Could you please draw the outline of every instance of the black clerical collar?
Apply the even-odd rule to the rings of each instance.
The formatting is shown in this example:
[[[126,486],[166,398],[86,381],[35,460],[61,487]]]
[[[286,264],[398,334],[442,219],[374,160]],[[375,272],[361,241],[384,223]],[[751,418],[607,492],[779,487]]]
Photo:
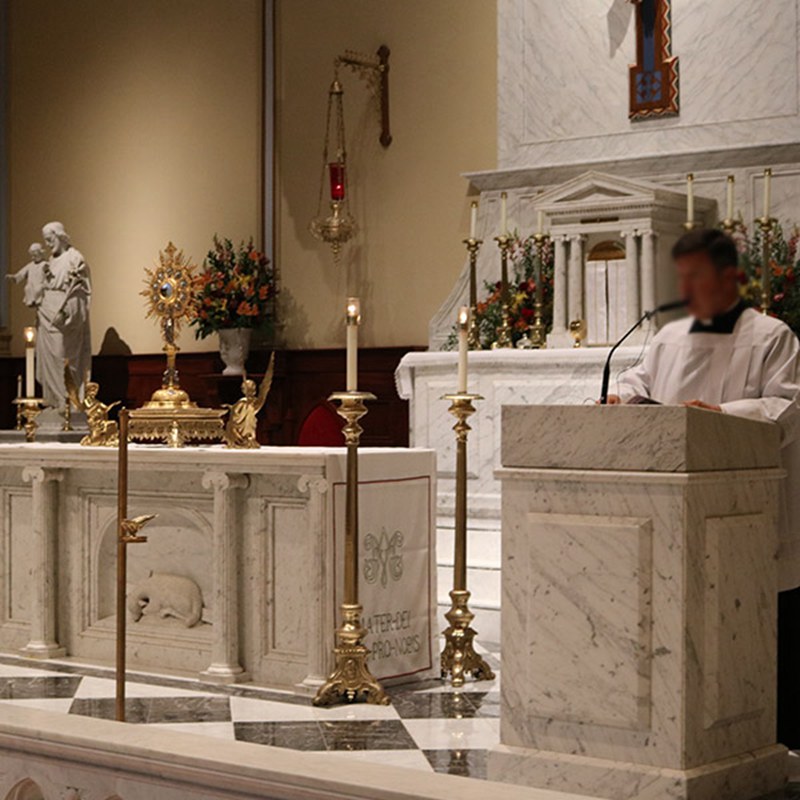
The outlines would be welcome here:
[[[723,313],[713,317],[710,321],[695,319],[690,329],[690,333],[705,333],[732,334],[735,328],[737,322],[746,307],[744,302],[741,299],[734,307]]]

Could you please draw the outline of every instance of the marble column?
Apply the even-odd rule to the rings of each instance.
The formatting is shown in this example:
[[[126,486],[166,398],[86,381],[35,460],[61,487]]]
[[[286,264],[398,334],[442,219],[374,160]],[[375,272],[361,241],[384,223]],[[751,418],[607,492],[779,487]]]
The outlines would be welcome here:
[[[632,327],[642,315],[639,276],[639,265],[638,234],[634,231],[624,231],[620,234],[625,242],[626,255],[625,276],[625,329]]]
[[[585,319],[584,312],[584,244],[587,238],[582,234],[575,234],[570,237],[570,247],[568,271],[568,323],[580,319]]]
[[[23,651],[26,656],[38,658],[51,658],[66,655],[66,650],[57,643],[57,562],[59,507],[59,483],[63,478],[63,470],[57,468],[37,467],[25,467],[22,473],[22,480],[32,485],[33,545],[34,555],[31,588],[31,606],[30,639]]]
[[[642,311],[654,309],[657,305],[656,290],[656,253],[658,234],[654,231],[648,230],[641,233],[641,297]]]
[[[238,490],[249,487],[249,479],[247,475],[217,471],[208,471],[203,474],[202,483],[204,488],[213,490],[213,588],[214,598],[211,665],[201,674],[204,679],[222,683],[235,683],[251,679],[239,663],[239,602],[240,540],[237,510]]]
[[[553,298],[553,321],[552,330],[548,337],[548,345],[558,347],[569,346],[571,339],[568,328],[567,309],[567,294],[568,288],[567,265],[567,251],[568,237],[556,234],[553,238],[554,246],[554,275]]]

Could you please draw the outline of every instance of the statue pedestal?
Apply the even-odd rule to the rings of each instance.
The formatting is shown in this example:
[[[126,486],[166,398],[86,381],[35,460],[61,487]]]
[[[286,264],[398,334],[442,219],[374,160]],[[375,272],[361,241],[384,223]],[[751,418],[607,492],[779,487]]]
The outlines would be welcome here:
[[[780,468],[778,427],[718,413],[678,407],[621,406],[578,408],[550,406],[504,408],[501,480],[503,484],[503,662],[501,744],[489,755],[489,779],[618,800],[750,800],[783,788],[788,766],[787,749],[775,743],[778,489],[785,472]]]

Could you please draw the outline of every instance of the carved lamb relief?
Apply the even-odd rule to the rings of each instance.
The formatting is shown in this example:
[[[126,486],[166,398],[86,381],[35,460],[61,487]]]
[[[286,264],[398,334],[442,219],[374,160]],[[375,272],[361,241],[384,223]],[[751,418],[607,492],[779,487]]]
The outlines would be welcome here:
[[[128,594],[128,609],[135,623],[145,617],[151,617],[155,620],[165,620],[170,617],[178,620],[190,629],[201,621],[203,610],[203,602],[201,590],[197,584],[189,578],[172,574],[151,572],[150,576],[139,583]]]

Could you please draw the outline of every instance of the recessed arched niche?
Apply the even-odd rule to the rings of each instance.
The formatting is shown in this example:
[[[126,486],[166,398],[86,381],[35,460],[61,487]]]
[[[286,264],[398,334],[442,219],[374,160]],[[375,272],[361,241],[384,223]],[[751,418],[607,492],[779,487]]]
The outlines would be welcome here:
[[[6,796],[4,800],[44,800],[44,796],[39,786],[33,780],[26,778],[14,786]]]
[[[130,546],[128,553],[128,571],[127,590],[128,596],[153,574],[180,576],[196,584],[201,593],[205,619],[213,618],[212,533],[209,523],[201,513],[185,508],[159,508],[152,509],[158,515],[146,528],[147,543]],[[115,615],[117,530],[115,518],[109,520],[102,532],[96,552],[96,565],[93,571],[97,589],[97,602],[96,619],[101,620]],[[181,628],[181,623],[174,618],[156,622]],[[144,619],[144,625],[156,620]]]

